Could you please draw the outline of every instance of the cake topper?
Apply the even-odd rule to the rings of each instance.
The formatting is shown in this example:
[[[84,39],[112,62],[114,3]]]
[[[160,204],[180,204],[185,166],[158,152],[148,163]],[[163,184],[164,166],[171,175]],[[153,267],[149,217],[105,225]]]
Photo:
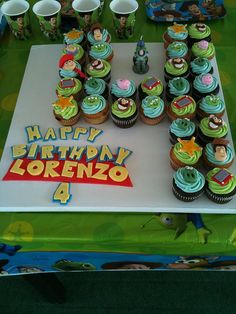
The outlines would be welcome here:
[[[177,69],[182,69],[184,66],[184,59],[182,58],[172,58],[174,59],[169,59],[169,62]]]
[[[224,123],[223,119],[219,118],[218,117],[214,115],[210,115],[209,118],[208,124],[209,128],[213,130],[217,130],[224,125]]]
[[[143,36],[141,36],[139,41],[137,43],[136,50],[134,54],[133,61],[133,71],[138,74],[143,74],[147,73],[149,69],[148,60],[148,52],[146,48],[145,43],[143,40]]]
[[[92,24],[91,31],[95,40],[98,41],[102,41],[103,37],[103,31],[102,27],[99,23],[95,23],[93,26]]]
[[[227,146],[229,143],[229,141],[224,139],[218,138],[220,139],[214,139],[212,143],[213,148],[214,152],[214,156],[217,161],[225,162],[224,161],[226,160],[227,156]]]
[[[95,60],[91,63],[91,64],[89,68],[91,70],[102,70],[104,67],[104,65],[102,61],[103,60],[97,59]]]
[[[77,66],[77,64],[75,60],[74,61],[74,56],[71,54],[66,54],[62,56],[59,61],[59,68],[65,71],[71,72],[72,71],[76,73],[81,77],[79,78],[86,78],[86,76]]]
[[[122,111],[127,111],[132,104],[131,103],[130,99],[124,98],[119,98],[118,101],[118,108]]]
[[[192,137],[191,140],[183,140],[179,138],[177,138],[178,142],[182,145],[181,146],[179,150],[180,152],[184,152],[190,155],[191,156],[193,156],[195,152],[200,151],[202,151],[202,147],[201,147],[195,143],[195,137]]]

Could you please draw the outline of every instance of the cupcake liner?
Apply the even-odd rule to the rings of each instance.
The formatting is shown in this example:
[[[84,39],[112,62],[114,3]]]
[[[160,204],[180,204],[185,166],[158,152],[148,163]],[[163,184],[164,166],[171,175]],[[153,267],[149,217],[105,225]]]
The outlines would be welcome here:
[[[212,201],[218,204],[224,204],[230,202],[233,198],[236,192],[236,188],[230,193],[223,195],[216,194],[211,191],[208,186],[207,186],[205,190],[205,193],[208,198]]]
[[[138,110],[136,110],[136,111],[131,117],[124,119],[119,118],[117,117],[113,114],[111,114],[111,117],[115,125],[121,128],[129,128],[133,126],[135,124],[138,117]]]
[[[95,124],[100,124],[104,122],[108,119],[109,113],[109,107],[108,102],[106,106],[102,111],[95,114],[91,114],[91,115],[83,113],[84,120],[88,123]]]
[[[57,121],[58,121],[64,126],[71,126],[75,125],[78,121],[80,117],[81,113],[81,111],[78,112],[77,115],[76,115],[70,119],[66,120],[68,119],[64,119],[59,115],[57,114],[53,111],[55,117]]]
[[[140,118],[145,124],[152,125],[156,125],[162,121],[165,117],[165,112],[164,112],[159,116],[155,118],[149,118],[144,115],[142,108],[141,109],[140,114]]]
[[[204,191],[205,187],[204,187],[200,190],[197,192],[191,193],[187,193],[183,191],[179,188],[178,187],[175,183],[174,178],[173,180],[173,184],[172,189],[173,193],[177,199],[178,199],[185,202],[191,202],[193,201],[202,195]]]

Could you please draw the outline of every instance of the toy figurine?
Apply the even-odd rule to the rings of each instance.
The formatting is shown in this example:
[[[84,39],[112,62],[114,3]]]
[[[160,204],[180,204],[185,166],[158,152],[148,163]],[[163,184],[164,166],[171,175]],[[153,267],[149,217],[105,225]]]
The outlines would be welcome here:
[[[159,219],[160,223],[168,229],[175,229],[176,231],[174,240],[175,239],[176,239],[184,232],[187,227],[187,222],[191,221],[197,230],[198,235],[200,243],[204,244],[208,242],[207,241],[208,236],[211,232],[205,227],[200,214],[196,214],[192,213],[184,214],[162,213],[156,213],[154,217],[153,215],[148,221],[144,223],[141,227],[144,228],[146,224],[150,222],[151,220],[155,218]]]
[[[143,74],[147,73],[149,69],[148,60],[148,52],[145,45],[142,35],[141,37],[137,44],[135,54],[134,52],[133,63],[134,63],[133,67],[133,71],[138,74]]]

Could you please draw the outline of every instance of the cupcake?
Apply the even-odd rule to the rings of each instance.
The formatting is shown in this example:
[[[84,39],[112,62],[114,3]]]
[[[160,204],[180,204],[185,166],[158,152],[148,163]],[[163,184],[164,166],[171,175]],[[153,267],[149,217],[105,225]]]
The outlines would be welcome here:
[[[94,94],[103,96],[106,99],[108,99],[109,94],[109,90],[108,86],[104,80],[102,79],[91,77],[85,82],[84,87],[84,91],[87,96],[92,95]]]
[[[225,104],[223,100],[218,96],[213,95],[209,95],[205,97],[201,99],[202,100],[198,103],[197,110],[197,116],[199,120],[200,120],[205,117],[207,117],[213,114],[219,118],[221,118],[223,115],[225,111]]]
[[[190,58],[190,56],[189,51],[187,45],[183,42],[174,42],[170,44],[169,44],[166,50],[166,55],[167,59],[174,58],[184,58],[187,62]]]
[[[162,97],[164,89],[163,85],[161,81],[155,77],[147,77],[140,83],[139,88],[139,96],[140,100],[144,99],[147,96],[157,96]]]
[[[214,115],[210,115],[209,117],[206,117],[202,119],[199,126],[198,135],[198,140],[204,145],[205,145],[210,142],[214,142],[213,141],[216,137],[217,139],[226,137],[227,133],[228,133],[228,129],[227,125],[222,118],[219,118]]]
[[[77,101],[79,101],[81,98],[83,92],[83,88],[82,84],[78,79],[72,78],[63,78],[65,79],[61,79],[56,88],[56,92],[57,96],[62,96],[66,97],[73,96],[73,98]]]
[[[177,77],[169,81],[166,87],[166,100],[169,102],[171,102],[175,97],[183,95],[190,95],[191,93],[191,87],[188,81],[184,78],[180,77]]]
[[[103,96],[99,95],[91,95],[85,97],[82,102],[81,107],[85,121],[88,123],[95,124],[100,124],[107,120],[109,113],[109,106],[107,102]]]
[[[229,170],[218,168],[214,168],[207,173],[206,178],[206,187],[205,191],[208,198],[214,202],[218,204],[222,204],[227,203],[232,200],[236,192],[236,181],[235,177]]]
[[[193,80],[194,80],[195,77],[201,74],[208,74],[208,73],[212,74],[213,72],[213,68],[211,63],[207,58],[197,57],[191,62],[190,63],[190,79]]]
[[[185,59],[181,58],[172,58],[174,59],[169,59],[165,64],[164,69],[164,73],[165,81],[167,82],[172,79],[176,77],[183,77],[187,79],[189,75],[189,68],[188,64]]]
[[[93,60],[99,59],[109,61],[109,62],[112,60],[113,56],[113,52],[112,47],[109,43],[103,42],[99,43],[97,43],[91,46],[89,53],[90,59]]]
[[[192,137],[191,140],[181,140],[180,138],[176,139],[179,141],[171,148],[170,153],[170,163],[173,169],[176,170],[180,168],[181,167],[188,166],[197,167],[199,163],[200,158],[202,154],[202,147],[201,147],[196,143],[195,142],[195,137]]]
[[[80,45],[76,44],[68,44],[70,45],[66,45],[66,47],[62,49],[62,53],[63,55],[66,54],[73,55],[74,59],[74,61],[76,61],[82,66],[84,65],[86,60],[85,55],[84,49]]]
[[[61,78],[77,78],[81,80],[82,80],[87,77],[86,76],[81,70],[81,66],[78,62],[74,60],[74,56],[70,54],[66,54],[62,56],[59,61],[59,74]]]
[[[138,112],[136,104],[133,99],[125,98],[120,98],[114,102],[112,106],[111,115],[111,117],[115,125],[121,128],[129,128],[133,126],[135,124],[138,117]]]
[[[188,35],[189,33],[188,41],[189,47],[192,47],[193,44],[202,40],[209,42],[211,41],[211,31],[210,27],[205,24],[201,23],[194,23],[188,27]]]
[[[172,190],[176,198],[182,201],[186,202],[190,202],[195,200],[196,199],[204,192],[205,188],[205,178],[201,172],[200,172],[196,169],[192,167],[187,166],[182,168],[178,169],[174,175],[173,180]]]
[[[71,126],[77,123],[79,119],[80,115],[80,110],[78,106],[76,101],[74,100],[73,96],[68,97],[58,96],[58,100],[54,103],[53,104],[53,112],[55,117],[62,125],[67,126]]]
[[[194,122],[186,118],[178,118],[174,120],[173,121],[169,127],[169,131],[170,141],[173,145],[177,143],[178,141],[177,139],[179,138],[183,140],[189,140],[194,136],[196,136],[197,132],[197,128]]]
[[[214,43],[209,43],[208,41],[202,40],[199,42],[195,43],[192,47],[191,52],[192,50],[193,57],[199,57],[206,58],[209,60],[213,59],[215,55],[215,48],[213,44]]]
[[[187,95],[182,95],[184,96],[179,96],[173,99],[173,100],[170,105],[171,106],[167,106],[167,113],[170,120],[172,121],[178,118],[184,118],[193,119],[195,118],[196,110],[196,103],[192,97]]]
[[[81,45],[85,50],[87,42],[86,37],[83,31],[73,28],[73,29],[69,31],[70,32],[64,34],[64,40],[65,44],[69,45],[72,44],[77,44]]]
[[[215,77],[208,73],[209,74],[202,74],[194,78],[193,85],[192,94],[195,100],[198,101],[204,97],[208,95],[214,95],[218,94],[219,90],[219,85],[217,80],[216,77]]]
[[[156,96],[146,96],[142,101],[141,107],[140,110],[140,117],[143,122],[150,125],[155,125],[159,123],[165,117],[164,104],[163,100],[160,97]]]
[[[119,79],[115,81],[114,81],[111,86],[111,94],[113,102],[119,98],[123,97],[126,98],[130,98],[134,100],[136,99],[136,93],[137,91],[135,83],[133,80],[123,79]]]
[[[203,156],[204,164],[207,169],[211,169],[216,167],[221,168],[228,168],[232,165],[234,158],[234,154],[232,146],[230,145],[228,140],[222,139],[215,139],[212,143],[208,143],[206,146],[203,151]]]
[[[92,77],[99,78],[103,79],[106,83],[109,83],[111,78],[111,67],[110,63],[104,60],[97,59],[87,65],[86,70],[87,74]]]
[[[90,31],[88,32],[87,37],[88,42],[90,45],[91,46],[97,43],[105,42],[110,43],[111,39],[111,35],[108,33],[107,29],[104,28],[98,23],[94,24],[93,24]]]
[[[185,25],[174,23],[174,25],[168,27],[166,32],[165,32],[163,36],[164,44],[164,48],[167,48],[169,44],[175,41],[178,41],[187,43],[187,39],[188,35],[187,25]]]

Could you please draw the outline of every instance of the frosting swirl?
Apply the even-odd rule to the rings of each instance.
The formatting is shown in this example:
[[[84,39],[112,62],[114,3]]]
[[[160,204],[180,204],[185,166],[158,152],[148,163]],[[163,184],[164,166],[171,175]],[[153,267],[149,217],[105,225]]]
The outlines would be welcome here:
[[[177,159],[183,163],[187,165],[193,165],[197,163],[202,154],[202,151],[200,150],[194,150],[193,154],[189,154],[189,153],[185,151],[181,151],[182,145],[182,144],[178,142],[174,145],[173,152]],[[195,143],[196,147],[200,147],[199,145]]]
[[[56,90],[58,95],[69,97],[71,95],[78,93],[82,88],[82,84],[79,79],[73,78],[73,80],[75,84],[73,87],[67,88],[63,88],[61,85],[61,81],[65,80],[63,78],[58,84]]]
[[[60,115],[63,119],[68,120],[77,115],[78,111],[79,111],[77,103],[73,98],[71,101],[70,99],[70,106],[65,106],[65,107],[57,105],[55,102],[53,105],[55,114]]]
[[[174,181],[178,188],[179,188],[186,193],[194,193],[199,191],[204,188],[205,182],[205,178],[202,173],[201,173],[196,169],[191,169],[191,171],[194,175],[194,179],[192,182],[188,180],[186,180],[186,176],[188,169],[188,167],[182,167],[184,168],[179,168],[174,175]]]
[[[127,89],[123,89],[119,87],[119,82],[117,81],[113,82],[111,86],[111,93],[117,97],[129,97],[133,95],[135,93],[136,89],[135,82],[133,80],[129,80],[128,88]]]
[[[177,58],[177,57],[181,58],[187,55],[188,51],[188,49],[187,45],[183,42],[174,42],[170,44],[169,44],[167,48],[167,54],[169,58]]]
[[[163,100],[159,97],[155,96],[147,96],[142,100],[142,104],[141,105],[145,116],[149,118],[154,118],[158,117],[163,113],[164,109],[164,104]]]
[[[75,30],[77,29],[72,29],[72,30],[65,34],[64,35],[64,40],[66,44],[79,44],[83,41],[84,37],[84,35],[83,31]]]
[[[191,120],[178,118],[171,123],[170,128],[170,132],[174,134],[176,134],[174,135],[181,138],[185,137],[188,137],[194,134],[196,127],[194,123],[195,122],[189,121]]]
[[[235,189],[236,185],[236,180],[234,175],[224,186],[223,186],[214,181],[212,178],[220,169],[221,168],[215,168],[213,169],[207,173],[206,178],[206,179],[208,183],[208,187],[212,192],[216,194],[223,195],[231,193]],[[228,172],[232,174],[232,173],[227,170]]]
[[[102,43],[97,43],[92,46],[90,52],[89,50],[89,54],[92,58],[97,59],[107,59],[112,53],[112,48],[110,44],[105,42],[100,42]]]
[[[183,66],[179,68],[176,68],[173,63],[173,59],[169,59],[165,64],[165,68],[166,72],[172,75],[176,76],[180,76],[186,73],[188,69],[188,65],[186,61],[182,57],[181,60],[183,64]]]
[[[89,43],[93,45],[94,44],[102,42],[106,42],[108,38],[110,38],[111,37],[107,30],[105,29],[103,29],[102,32],[102,38],[99,42],[99,40],[95,40],[95,39],[92,32],[90,30],[87,35],[87,40],[88,38]]]
[[[192,51],[193,55],[197,57],[210,58],[214,56],[215,54],[215,48],[213,44],[214,43],[208,43],[208,47],[206,48],[202,48],[200,47],[201,41],[200,42],[194,43],[194,45],[192,47]]]
[[[82,111],[86,114],[95,114],[101,112],[106,106],[106,101],[103,96],[93,94],[95,95],[91,95],[84,98],[82,103],[81,105]]]
[[[171,103],[171,108],[173,112],[179,116],[182,116],[188,114],[194,113],[196,109],[196,103],[193,98],[189,96],[183,95],[183,96],[179,96],[175,98],[174,99]],[[179,108],[175,106],[175,102],[184,97],[185,96],[188,97],[189,100],[191,100],[191,102],[190,104],[185,106],[186,107]]]
[[[113,103],[112,106],[112,114],[113,114],[119,118],[128,118],[132,116],[137,110],[137,108],[135,102],[131,99],[127,99],[130,101],[130,105],[128,109],[124,111],[119,108],[118,100]]]
[[[209,95],[205,97],[200,101],[199,106],[200,109],[209,114],[216,114],[222,112],[225,108],[225,104],[223,100],[218,96],[213,95]]]
[[[203,74],[196,76],[193,83],[193,87],[198,91],[201,93],[210,93],[214,91],[218,86],[218,83],[216,78],[210,74]],[[206,76],[206,75],[210,77],[211,79],[212,80],[207,83],[205,82],[204,79]]]
[[[84,86],[86,93],[89,95],[97,94],[100,95],[105,91],[106,85],[105,81],[101,79],[97,78],[90,78],[85,82]]]
[[[227,123],[225,123],[217,129],[210,129],[208,123],[209,125],[209,117],[206,117],[201,120],[200,125],[199,127],[203,134],[209,137],[216,138],[220,138],[226,136],[227,132],[228,132],[228,128],[226,124]]]
[[[172,38],[172,39],[179,40],[184,40],[186,39],[188,35],[188,31],[186,27],[186,25],[180,24],[175,23],[174,25],[170,26],[167,28],[167,32],[168,36]]]
[[[70,54],[74,56],[74,60],[77,61],[75,60],[80,60],[84,55],[84,50],[81,46],[77,44],[72,44],[74,45],[70,45],[70,47],[66,47],[62,49],[62,54]]]
[[[148,77],[143,80],[142,80],[141,84],[141,88],[143,92],[150,96],[160,96],[162,94],[163,90],[163,85],[161,81],[153,77]],[[150,89],[145,86],[145,84],[148,80],[152,79],[153,78],[159,82],[157,85]]]
[[[111,65],[106,60],[102,60],[103,66],[103,68],[101,69],[90,69],[91,64],[90,62],[87,66],[87,74],[93,77],[100,78],[100,77],[102,78],[106,76],[110,71],[111,69]]]
[[[233,150],[231,146],[232,145],[227,144],[226,148],[227,154],[227,156],[225,160],[224,161],[220,161],[215,158],[215,152],[212,143],[208,143],[205,148],[204,153],[205,151],[205,155],[209,161],[210,162],[215,164],[216,165],[222,166],[222,165],[230,163],[234,159],[234,155]]]
[[[188,27],[188,32],[190,37],[196,39],[200,40],[205,38],[211,35],[211,32],[210,27],[205,24],[194,23]],[[199,29],[197,26],[198,25],[204,26],[203,27]]]
[[[188,81],[184,78],[180,77],[175,77],[177,78],[174,78],[168,82],[169,92],[173,95],[177,96],[184,95],[188,94],[190,90],[190,85]]]
[[[193,73],[198,75],[202,74],[206,74],[210,72],[212,68],[211,62],[206,58],[196,57],[191,63],[190,61],[190,66]]]

